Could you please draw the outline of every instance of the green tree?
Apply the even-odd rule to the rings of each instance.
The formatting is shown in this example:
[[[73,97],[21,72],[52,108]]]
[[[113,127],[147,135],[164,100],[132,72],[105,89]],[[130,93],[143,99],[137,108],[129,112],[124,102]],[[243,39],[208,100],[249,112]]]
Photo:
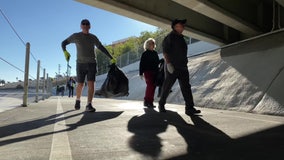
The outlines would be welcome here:
[[[5,84],[5,80],[1,79],[0,82],[1,85],[4,85]]]

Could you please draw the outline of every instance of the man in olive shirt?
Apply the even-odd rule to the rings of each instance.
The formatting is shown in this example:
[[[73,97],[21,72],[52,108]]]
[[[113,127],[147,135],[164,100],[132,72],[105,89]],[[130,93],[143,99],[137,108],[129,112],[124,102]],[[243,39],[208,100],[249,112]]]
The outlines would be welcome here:
[[[62,42],[62,49],[63,49],[66,60],[69,61],[70,57],[70,53],[66,50],[66,46],[71,43],[75,43],[76,44],[77,54],[77,65],[76,63],[77,80],[78,84],[76,90],[76,96],[75,109],[78,110],[80,109],[80,100],[84,84],[85,78],[87,75],[88,91],[88,102],[86,107],[86,111],[93,112],[96,110],[92,105],[92,100],[94,95],[95,89],[95,84],[97,69],[96,57],[95,50],[95,46],[108,56],[111,60],[112,63],[115,63],[115,60],[109,53],[96,36],[90,33],[89,32],[89,31],[91,27],[89,20],[85,19],[84,18],[81,22],[81,26],[82,32],[75,33],[73,34]]]
[[[162,45],[163,49],[163,54],[165,59],[166,65],[165,80],[163,84],[162,93],[159,102],[159,112],[166,112],[165,107],[166,100],[169,94],[170,90],[177,79],[179,83],[181,91],[185,101],[185,114],[190,115],[202,112],[194,108],[193,96],[192,95],[191,86],[189,82],[189,74],[187,65],[188,61],[187,54],[187,45],[184,38],[182,34],[186,20],[186,19],[182,20],[176,19],[172,23],[172,31],[167,35],[163,41]]]

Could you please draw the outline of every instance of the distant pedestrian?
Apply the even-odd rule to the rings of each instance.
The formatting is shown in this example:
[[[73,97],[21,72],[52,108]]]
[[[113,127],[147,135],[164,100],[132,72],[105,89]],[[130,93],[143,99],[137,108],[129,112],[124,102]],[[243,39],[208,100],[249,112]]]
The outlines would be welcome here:
[[[67,83],[67,87],[69,91],[69,97],[73,96],[71,97],[73,97],[74,90],[76,83],[76,81],[71,77],[70,77]]]
[[[144,50],[145,50],[142,54],[139,67],[139,74],[141,78],[141,79],[145,78],[146,86],[145,94],[144,99],[144,106],[151,108],[153,108],[155,107],[153,103],[154,99],[155,89],[156,88],[155,81],[158,71],[159,60],[158,53],[154,50],[156,46],[155,41],[153,38],[148,38],[144,43]]]
[[[115,60],[101,43],[97,37],[89,32],[91,25],[88,19],[83,19],[80,26],[82,30],[82,32],[75,33],[73,34],[62,42],[62,49],[63,49],[66,60],[69,61],[70,57],[70,53],[66,50],[66,46],[71,43],[75,43],[76,44],[77,52],[77,62],[76,66],[77,80],[76,96],[75,109],[78,110],[80,109],[80,104],[81,100],[80,99],[82,94],[82,90],[84,86],[85,77],[87,76],[88,92],[88,99],[86,107],[86,111],[93,112],[97,110],[92,106],[92,101],[94,96],[95,88],[95,84],[97,69],[96,55],[95,50],[95,46],[99,49],[110,58],[112,63],[115,63]]]
[[[166,100],[169,94],[170,90],[177,79],[179,83],[182,94],[185,101],[185,114],[190,115],[202,112],[194,108],[193,96],[192,95],[191,86],[189,82],[189,73],[187,65],[188,61],[187,54],[187,44],[182,33],[184,30],[184,26],[186,22],[186,18],[182,20],[176,19],[172,21],[172,30],[164,39],[162,45],[163,49],[163,53],[165,61],[165,79],[163,85],[161,96],[159,102],[159,112],[166,112],[165,107]]]
[[[57,85],[56,90],[56,95],[59,95],[60,92],[62,97],[64,96],[65,88],[66,87]]]

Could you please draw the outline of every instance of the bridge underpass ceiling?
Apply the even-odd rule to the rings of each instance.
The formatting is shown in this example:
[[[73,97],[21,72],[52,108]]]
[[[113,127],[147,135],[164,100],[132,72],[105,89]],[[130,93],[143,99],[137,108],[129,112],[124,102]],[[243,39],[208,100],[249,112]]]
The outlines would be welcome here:
[[[159,27],[159,28],[170,29],[171,21],[176,18],[185,18],[188,20],[186,25],[184,34],[191,37],[219,45],[227,44],[266,33],[271,31],[273,26],[273,0],[236,0],[232,1],[224,0],[76,0],[82,3],[106,10],[127,17],[153,25]],[[276,0],[275,6],[274,23],[280,24],[280,28],[283,26],[284,12],[283,6],[277,4],[282,4],[284,0]],[[274,29],[279,29],[279,27],[274,27]]]
[[[283,7],[284,7],[284,0],[275,0]]]

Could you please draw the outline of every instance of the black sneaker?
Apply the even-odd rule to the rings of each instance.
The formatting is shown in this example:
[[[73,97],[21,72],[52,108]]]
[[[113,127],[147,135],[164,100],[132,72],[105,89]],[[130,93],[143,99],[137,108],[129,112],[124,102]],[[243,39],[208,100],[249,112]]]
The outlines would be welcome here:
[[[79,110],[80,108],[80,100],[76,100],[75,105],[75,110]]]
[[[185,110],[185,114],[188,115],[192,115],[201,113],[201,111],[196,109],[193,107],[192,108],[188,108]]]
[[[158,108],[160,113],[165,113],[166,111],[164,106],[159,105]]]
[[[86,107],[86,111],[91,112],[95,112],[96,110],[97,109],[93,108],[92,104],[90,102]]]
[[[156,108],[156,107],[153,103],[149,103],[147,107],[150,108]]]
[[[145,100],[144,102],[144,106],[147,107],[148,105],[148,104]]]
[[[144,102],[144,106],[148,107],[149,108],[155,108],[157,106],[153,105],[153,103],[149,103],[145,101]]]

